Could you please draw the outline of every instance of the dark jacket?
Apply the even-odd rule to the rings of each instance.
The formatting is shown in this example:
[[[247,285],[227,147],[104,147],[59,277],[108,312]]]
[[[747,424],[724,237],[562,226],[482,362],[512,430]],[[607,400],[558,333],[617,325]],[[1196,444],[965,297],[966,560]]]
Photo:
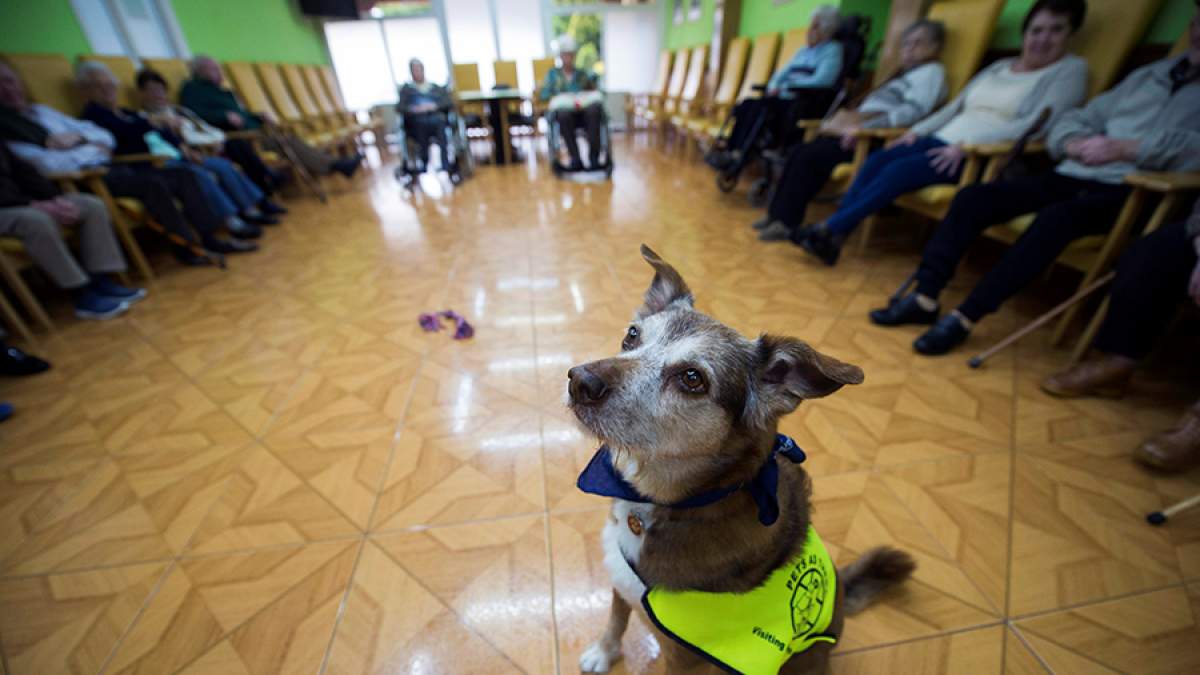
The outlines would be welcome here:
[[[135,111],[122,108],[120,114],[91,102],[84,107],[82,118],[88,120],[112,133],[117,143],[113,151],[115,155],[131,154],[144,154],[150,151],[145,139],[147,133],[156,132],[165,140],[178,149],[183,142],[168,129],[157,129],[145,118]]]
[[[261,127],[262,119],[245,108],[232,91],[220,87],[207,80],[193,78],[186,81],[180,91],[179,103],[197,114],[206,122],[224,130],[232,130],[238,128],[230,125],[226,113],[233,112],[240,114],[245,122],[243,129],[256,129]]]
[[[444,87],[430,83],[426,91],[422,91],[414,82],[408,82],[400,87],[397,107],[397,111],[401,114],[407,114],[412,107],[424,103],[435,103],[441,111],[451,108],[452,102],[449,93]]]
[[[0,207],[16,207],[27,206],[30,202],[48,200],[61,194],[60,190],[53,182],[43,177],[35,167],[15,156],[5,143],[0,142]]]

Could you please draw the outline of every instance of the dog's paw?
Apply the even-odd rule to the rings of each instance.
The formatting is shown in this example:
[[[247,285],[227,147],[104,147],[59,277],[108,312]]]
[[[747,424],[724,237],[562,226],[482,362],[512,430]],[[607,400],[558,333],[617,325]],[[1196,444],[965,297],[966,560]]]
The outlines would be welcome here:
[[[608,645],[603,641],[597,641],[585,649],[579,660],[581,671],[587,673],[607,673],[611,668],[621,657],[619,644],[613,645]]]

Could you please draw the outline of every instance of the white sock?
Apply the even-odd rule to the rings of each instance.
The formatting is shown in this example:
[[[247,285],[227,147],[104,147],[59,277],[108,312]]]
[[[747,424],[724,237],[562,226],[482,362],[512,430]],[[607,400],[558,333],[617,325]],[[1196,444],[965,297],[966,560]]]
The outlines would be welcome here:
[[[968,331],[972,330],[974,326],[974,322],[966,318],[958,309],[952,311],[952,316]]]
[[[936,299],[930,297],[920,293],[915,293],[915,298],[916,302],[920,308],[926,311],[935,311],[938,307],[938,303]]]

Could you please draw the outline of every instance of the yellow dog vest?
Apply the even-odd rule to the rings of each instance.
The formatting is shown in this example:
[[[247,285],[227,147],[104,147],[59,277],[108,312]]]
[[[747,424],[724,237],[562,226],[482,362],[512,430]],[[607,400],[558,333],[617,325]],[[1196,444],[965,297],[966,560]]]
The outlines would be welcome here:
[[[642,603],[653,623],[666,634],[725,670],[752,675],[774,675],[793,654],[802,652],[817,642],[836,643],[837,637],[827,632],[833,616],[836,596],[836,568],[814,528],[810,524],[802,553],[771,574],[764,584],[744,594],[691,591],[673,591],[652,587],[643,595]]]

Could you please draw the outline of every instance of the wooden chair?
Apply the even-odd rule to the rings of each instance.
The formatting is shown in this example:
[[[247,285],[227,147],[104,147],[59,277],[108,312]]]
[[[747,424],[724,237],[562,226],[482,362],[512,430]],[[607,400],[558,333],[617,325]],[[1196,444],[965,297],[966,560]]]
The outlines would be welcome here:
[[[768,33],[756,36],[741,84],[733,103],[739,102],[745,99],[759,97],[762,93],[756,88],[766,85],[775,66],[776,57],[779,51],[780,37],[779,33]],[[730,114],[734,105],[724,106],[718,103],[708,124],[697,130],[701,138],[711,140],[721,136],[725,133],[725,127],[730,121]]]
[[[310,66],[316,69],[326,92],[346,125],[358,129],[360,133],[370,131],[382,158],[387,152],[387,144],[385,139],[386,125],[385,121],[378,117],[368,114],[366,122],[360,122],[357,114],[346,106],[344,99],[333,68],[328,65]]]
[[[655,117],[650,118],[658,123],[658,134],[661,139],[671,127],[671,122],[683,110],[689,107],[699,94],[703,83],[708,51],[708,45],[700,45],[690,49],[686,76],[682,87],[676,96],[671,97],[664,101],[661,112]]]
[[[649,107],[641,111],[638,116],[642,118],[652,125],[660,123],[664,114],[670,114],[674,110],[668,111],[668,102],[671,102],[672,109],[675,101],[682,94],[687,77],[691,55],[691,50],[681,49],[675,55],[670,78],[665,96],[659,97],[652,95],[650,99]]]
[[[350,129],[359,134],[369,129],[371,125],[362,125],[352,118],[348,119],[338,108],[326,87],[319,67],[314,65],[298,66],[319,109],[329,125]]]
[[[655,80],[648,93],[633,93],[626,99],[625,110],[627,121],[627,130],[631,131],[635,129],[637,116],[639,118],[639,111],[645,110],[649,104],[651,97],[662,98],[665,94],[670,80],[673,57],[673,53],[667,50],[662,50],[659,55]]]
[[[750,49],[750,39],[742,37],[731,40],[726,49],[725,59],[716,90],[708,103],[697,106],[687,106],[700,108],[693,113],[690,109],[682,108],[680,114],[671,120],[677,130],[698,141],[706,137],[707,130],[714,125],[719,125],[727,117],[737,98],[746,70]]]
[[[302,113],[307,124],[315,130],[327,132],[337,140],[337,145],[344,147],[349,152],[357,149],[357,131],[338,121],[331,120],[319,106],[307,83],[299,66],[294,64],[279,64],[277,68],[287,86],[288,91]],[[258,64],[262,67],[267,64]]]
[[[323,129],[321,124],[315,119],[311,119],[304,114],[288,90],[277,64],[261,63],[253,64],[241,62],[233,62],[228,64],[235,79],[240,78],[252,78],[256,74],[279,116],[279,123],[311,145],[324,148],[335,148],[342,145],[342,139]]]
[[[784,70],[795,54],[807,45],[807,26],[797,27],[784,32],[775,67],[771,75],[777,74]]]
[[[548,102],[540,100],[540,87],[545,80],[548,74],[555,66],[555,57],[544,57],[546,58],[534,59],[532,62],[534,81],[534,88],[532,97],[533,109],[535,117],[541,116],[547,108]]]
[[[14,71],[22,81],[30,100],[46,105],[66,114],[77,114],[82,104],[73,84],[73,69],[68,59],[60,54],[5,54],[0,56]],[[145,279],[150,280],[154,278],[153,272],[133,234],[134,223],[127,218],[126,211],[119,207],[102,179],[107,169],[99,167],[79,172],[50,176],[66,191],[75,191],[81,188],[86,189],[104,201],[116,231],[132,264]],[[126,206],[140,208],[140,203],[123,197],[121,203]]]

